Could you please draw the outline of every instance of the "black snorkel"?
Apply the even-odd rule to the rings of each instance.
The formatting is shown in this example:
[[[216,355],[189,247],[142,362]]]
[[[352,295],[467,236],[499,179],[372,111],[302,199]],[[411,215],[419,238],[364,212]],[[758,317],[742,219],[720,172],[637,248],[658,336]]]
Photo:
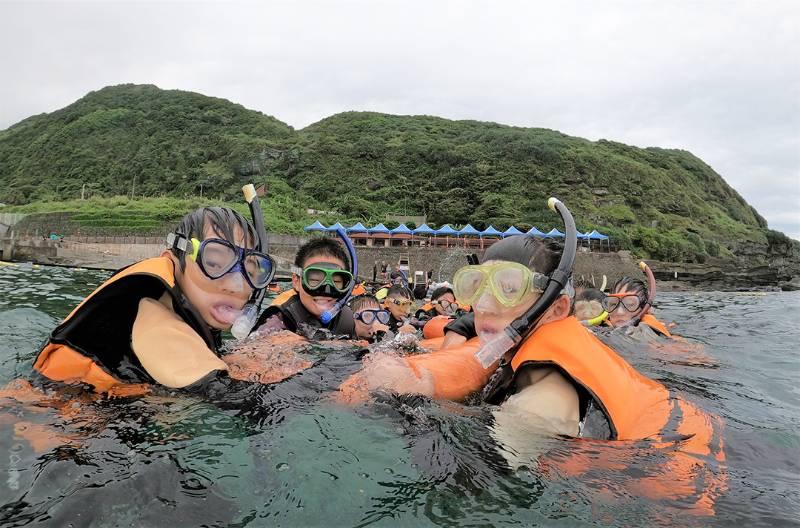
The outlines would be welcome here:
[[[238,316],[232,325],[231,332],[237,339],[242,339],[248,335],[254,326],[266,292],[266,288],[261,288],[253,291],[249,300],[243,309],[241,315]],[[263,220],[263,215],[255,188],[253,184],[248,184],[242,187],[242,191],[248,204],[253,224],[258,240],[257,249],[264,253],[268,253],[269,245],[268,237]],[[275,273],[274,265],[267,284],[272,281]]]
[[[631,319],[633,325],[638,325],[641,320],[649,311],[653,304],[657,290],[655,277],[650,267],[642,260],[639,264],[640,268],[646,276],[648,281],[648,298],[636,316]]]
[[[319,318],[322,323],[326,325],[330,323],[348,301],[351,296],[357,280],[358,267],[357,256],[355,249],[343,228],[339,227],[337,233],[344,243],[348,252],[350,263],[350,271],[353,277],[352,283],[344,296],[336,302],[332,308],[322,313]]]
[[[562,202],[555,198],[549,198],[548,207],[560,215],[565,226],[565,239],[564,248],[558,266],[550,275],[543,293],[530,309],[504,329],[500,336],[481,346],[480,350],[476,353],[476,357],[485,369],[511,352],[512,358],[515,350],[532,331],[543,314],[560,295],[569,283],[575,258],[577,245],[577,232],[573,216],[569,210]],[[491,383],[484,390],[484,398],[491,403],[493,392],[490,387]]]

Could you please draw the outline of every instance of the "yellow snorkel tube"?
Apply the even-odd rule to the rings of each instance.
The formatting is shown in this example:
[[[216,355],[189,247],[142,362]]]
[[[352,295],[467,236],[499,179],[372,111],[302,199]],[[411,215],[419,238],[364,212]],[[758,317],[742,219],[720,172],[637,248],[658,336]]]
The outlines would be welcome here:
[[[601,314],[594,318],[585,321],[584,323],[588,326],[598,326],[604,322],[608,318],[609,314],[605,309]]]

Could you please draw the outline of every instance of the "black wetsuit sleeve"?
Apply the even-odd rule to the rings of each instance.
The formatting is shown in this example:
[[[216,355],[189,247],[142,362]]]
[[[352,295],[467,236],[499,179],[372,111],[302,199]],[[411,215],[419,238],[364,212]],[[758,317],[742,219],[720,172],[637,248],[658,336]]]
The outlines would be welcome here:
[[[453,332],[465,337],[471,339],[477,336],[475,329],[474,313],[470,312],[456,319],[445,326],[445,335],[449,332]]]

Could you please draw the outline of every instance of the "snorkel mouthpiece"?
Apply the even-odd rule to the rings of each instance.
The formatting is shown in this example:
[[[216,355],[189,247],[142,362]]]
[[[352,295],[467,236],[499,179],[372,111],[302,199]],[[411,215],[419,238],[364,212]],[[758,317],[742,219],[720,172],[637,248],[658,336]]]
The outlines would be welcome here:
[[[584,321],[586,326],[597,326],[601,324],[608,318],[609,314],[605,309],[601,314],[594,318]]]
[[[322,323],[326,325],[331,322],[351,296],[357,280],[357,274],[358,268],[356,251],[351,242],[344,229],[340,227],[337,230],[337,234],[343,241],[347,249],[350,261],[350,271],[353,276],[352,282],[346,294],[334,304],[332,308],[322,313],[319,318]]]
[[[265,288],[254,291],[249,302],[244,307],[241,314],[236,318],[231,329],[231,333],[235,338],[240,339],[247,337],[255,324],[258,314],[257,303],[259,306],[263,299]],[[248,204],[256,234],[259,240],[257,245],[263,253],[267,253],[269,246],[268,238],[263,221],[263,216],[257,194],[253,184],[248,184],[242,187],[242,192]],[[273,266],[267,285],[271,281],[274,276],[275,270]]]
[[[519,345],[532,330],[538,320],[567,286],[571,275],[576,253],[577,243],[577,232],[574,220],[568,208],[557,198],[551,197],[547,203],[549,208],[560,215],[564,224],[565,232],[565,239],[564,248],[557,268],[551,273],[543,293],[530,309],[519,318],[512,322],[499,336],[488,343],[484,344],[476,354],[476,358],[486,368]],[[489,398],[491,394],[484,397]]]

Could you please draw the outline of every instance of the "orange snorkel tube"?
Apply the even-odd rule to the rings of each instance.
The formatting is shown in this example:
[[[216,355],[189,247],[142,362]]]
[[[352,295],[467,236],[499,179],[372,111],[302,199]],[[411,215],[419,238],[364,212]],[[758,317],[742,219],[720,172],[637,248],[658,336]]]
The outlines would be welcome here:
[[[651,269],[644,261],[640,261],[639,266],[647,278],[648,284],[648,297],[644,305],[636,316],[631,320],[635,320],[637,325],[641,321],[642,317],[648,313],[653,304],[656,294],[657,289],[656,286],[656,280]]]

